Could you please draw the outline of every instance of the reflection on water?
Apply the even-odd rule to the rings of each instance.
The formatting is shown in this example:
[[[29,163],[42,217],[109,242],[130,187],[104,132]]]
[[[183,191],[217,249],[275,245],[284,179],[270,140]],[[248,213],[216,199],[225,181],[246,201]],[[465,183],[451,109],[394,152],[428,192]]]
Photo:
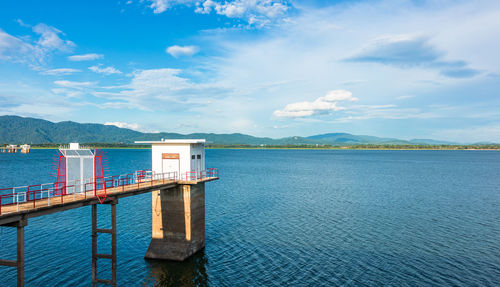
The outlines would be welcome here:
[[[145,287],[150,285],[158,287],[173,286],[208,286],[208,277],[206,267],[208,260],[203,249],[183,262],[154,260],[147,260],[148,266],[150,270],[149,278],[146,281]]]

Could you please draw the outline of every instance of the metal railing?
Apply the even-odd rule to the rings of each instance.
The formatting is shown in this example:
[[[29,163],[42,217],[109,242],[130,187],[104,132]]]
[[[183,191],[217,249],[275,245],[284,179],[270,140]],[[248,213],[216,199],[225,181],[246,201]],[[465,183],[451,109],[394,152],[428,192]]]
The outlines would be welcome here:
[[[219,173],[217,168],[208,168],[208,169],[200,171],[189,171],[185,172],[181,178],[181,180],[191,181],[202,180],[200,179],[211,178],[217,178],[219,177]]]
[[[2,206],[9,206],[16,205],[16,212],[20,210],[20,205],[33,202],[32,208],[36,208],[36,206],[49,206],[56,200],[62,204],[65,197],[72,195],[75,201],[78,194],[85,198],[90,197],[96,197],[102,202],[107,196],[107,190],[111,189],[115,192],[136,187],[137,188],[149,186],[159,185],[180,180],[185,180],[192,181],[210,178],[218,178],[218,169],[210,168],[200,172],[193,171],[186,173],[179,178],[177,172],[156,173],[149,170],[139,170],[133,173],[86,180],[83,181],[77,180],[69,182],[59,182],[33,185],[0,189],[0,216],[2,213]],[[46,202],[39,202],[45,198]]]

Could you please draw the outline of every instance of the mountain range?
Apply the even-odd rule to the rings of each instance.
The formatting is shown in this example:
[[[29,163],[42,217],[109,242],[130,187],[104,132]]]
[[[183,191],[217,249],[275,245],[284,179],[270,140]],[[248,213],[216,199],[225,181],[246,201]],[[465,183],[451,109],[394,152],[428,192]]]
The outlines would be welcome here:
[[[167,139],[182,139],[205,138],[210,144],[227,145],[303,145],[307,144],[332,145],[375,144],[430,144],[434,145],[445,144],[458,144],[450,142],[425,139],[402,140],[394,138],[385,138],[362,135],[354,135],[347,133],[330,133],[304,137],[296,136],[276,139],[265,137],[256,137],[239,133],[225,134],[203,133],[182,134],[162,132],[158,133],[144,133],[111,125],[80,123],[65,121],[56,123],[41,119],[13,116],[0,116],[0,144],[18,144],[67,143],[71,142],[90,143],[124,143],[129,144],[135,141],[140,141]]]

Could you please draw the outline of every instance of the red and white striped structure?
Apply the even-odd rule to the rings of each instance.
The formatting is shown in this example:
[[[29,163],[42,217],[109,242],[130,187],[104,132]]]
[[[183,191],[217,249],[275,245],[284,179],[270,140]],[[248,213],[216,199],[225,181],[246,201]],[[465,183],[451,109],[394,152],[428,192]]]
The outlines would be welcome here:
[[[84,189],[89,192],[89,187],[94,190],[98,190],[103,189],[104,183],[104,160],[105,154],[97,150],[93,151],[87,148],[81,148],[78,143],[70,143],[69,146],[61,147],[58,151],[58,155],[56,159],[57,170],[56,181],[54,184],[54,195],[66,195],[68,192],[68,188],[73,188],[72,193],[81,193]]]

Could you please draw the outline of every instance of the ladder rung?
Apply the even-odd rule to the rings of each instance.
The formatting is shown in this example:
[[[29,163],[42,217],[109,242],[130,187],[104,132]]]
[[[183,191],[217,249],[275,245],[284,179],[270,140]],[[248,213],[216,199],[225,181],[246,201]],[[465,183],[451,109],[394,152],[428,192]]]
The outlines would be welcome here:
[[[113,232],[113,230],[111,229],[96,229],[96,232],[99,233],[107,233],[112,234]]]
[[[102,279],[96,279],[96,281],[97,283],[106,284],[112,285],[113,283],[113,281],[112,280]]]
[[[113,259],[113,255],[109,254],[96,254],[97,259],[98,258]]]
[[[3,266],[17,267],[17,261],[11,260],[0,260],[0,265]]]

